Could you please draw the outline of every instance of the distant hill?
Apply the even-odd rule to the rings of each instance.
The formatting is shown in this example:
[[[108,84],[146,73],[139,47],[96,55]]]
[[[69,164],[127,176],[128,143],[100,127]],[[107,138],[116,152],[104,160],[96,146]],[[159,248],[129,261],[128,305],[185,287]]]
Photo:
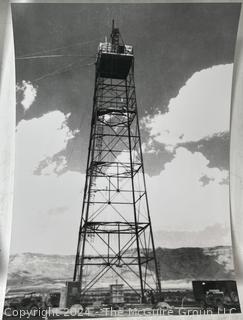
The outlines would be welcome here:
[[[176,249],[158,248],[157,255],[160,267],[161,277],[163,281],[172,283],[177,281],[184,284],[191,280],[203,279],[207,280],[224,279],[234,279],[234,272],[231,247],[224,246],[219,247],[205,248],[180,248]],[[74,256],[70,255],[52,255],[29,253],[10,255],[8,279],[8,288],[16,290],[25,289],[32,290],[44,288],[53,288],[62,287],[66,280],[71,280],[74,267]],[[110,282],[108,276],[104,278],[104,282]],[[126,277],[132,279],[132,275],[126,273]]]
[[[232,279],[234,276],[234,268],[233,264],[232,251],[231,247],[221,247],[205,248],[183,248],[173,249],[157,248],[157,255],[160,266],[161,278],[167,280],[194,279],[196,280],[203,279],[213,280],[218,279]]]

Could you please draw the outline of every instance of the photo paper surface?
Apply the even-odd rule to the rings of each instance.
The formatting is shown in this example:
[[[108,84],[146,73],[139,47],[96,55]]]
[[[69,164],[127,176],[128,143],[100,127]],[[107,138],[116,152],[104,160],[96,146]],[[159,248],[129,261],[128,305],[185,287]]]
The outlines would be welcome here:
[[[229,163],[230,105],[234,52],[240,9],[240,4],[181,4],[12,4],[16,67],[16,150],[15,183],[11,249],[4,317],[20,317],[21,312],[42,317],[47,314],[49,318],[64,316],[87,317],[153,316],[228,313],[240,313],[240,307],[235,279],[232,251],[229,198]]]

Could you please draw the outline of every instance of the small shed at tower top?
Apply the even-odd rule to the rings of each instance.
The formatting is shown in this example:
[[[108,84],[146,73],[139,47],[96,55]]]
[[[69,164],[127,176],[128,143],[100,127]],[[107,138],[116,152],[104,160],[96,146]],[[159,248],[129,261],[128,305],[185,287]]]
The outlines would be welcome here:
[[[134,55],[133,54],[133,46],[124,44],[121,38],[118,28],[113,28],[111,35],[111,42],[104,42],[99,44],[96,65],[97,71],[99,76],[101,77],[115,79],[126,79],[132,65]]]

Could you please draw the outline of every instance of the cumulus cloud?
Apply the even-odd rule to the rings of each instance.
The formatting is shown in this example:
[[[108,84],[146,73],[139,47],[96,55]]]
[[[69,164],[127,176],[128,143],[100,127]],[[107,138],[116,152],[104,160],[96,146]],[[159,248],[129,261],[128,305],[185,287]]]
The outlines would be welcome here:
[[[65,149],[69,140],[73,137],[73,133],[67,125],[67,121],[70,115],[70,114],[65,115],[59,111],[54,111],[44,115],[40,118],[35,118],[31,120],[23,120],[17,125],[16,144],[16,151],[17,155],[16,166],[21,165],[21,169],[22,172],[26,170],[29,172],[33,172],[38,167],[40,162],[47,158],[50,158],[57,153]],[[17,166],[17,170],[20,170]]]
[[[59,111],[53,111],[37,119],[28,120],[22,120],[17,127],[16,138],[16,157],[14,211],[13,220],[11,248],[12,252],[19,252],[24,251],[54,253],[70,253],[70,250],[75,250],[77,238],[80,216],[80,205],[84,176],[77,172],[66,171],[63,175],[58,175],[54,167],[49,166],[44,171],[42,175],[36,175],[34,172],[40,161],[46,157],[52,158],[55,154],[66,148],[67,142],[72,138],[73,134],[68,127],[66,123],[69,115],[65,115]],[[63,165],[65,165],[65,159],[63,159]]]
[[[229,199],[228,186],[220,183],[227,177],[227,171],[208,167],[208,160],[199,152],[191,152],[185,148],[180,147],[176,149],[175,156],[172,161],[166,164],[164,169],[158,176],[146,177],[150,208],[153,224],[155,229],[163,229],[179,231],[199,231],[212,225],[217,224],[225,226],[229,229],[230,224],[229,217]],[[201,180],[206,175],[209,179],[208,183],[204,185]]]
[[[156,176],[146,176],[148,193],[153,225],[155,230],[163,229],[169,232],[200,232],[217,224],[226,230],[226,235],[217,237],[218,244],[230,243],[229,188],[225,183],[228,178],[228,171],[225,163],[228,159],[226,150],[228,145],[225,140],[225,132],[229,131],[231,84],[232,74],[232,64],[215,66],[201,71],[194,74],[181,89],[177,97],[170,100],[167,113],[160,113],[152,117],[148,116],[142,120],[142,124],[150,133],[147,144],[143,147],[145,151],[150,151],[155,156],[158,151],[158,147],[154,148],[155,142],[161,144],[171,156],[165,161],[161,160],[160,168],[163,170]],[[201,239],[201,246],[207,246],[209,241]],[[221,155],[225,159],[220,159]]]
[[[31,106],[35,100],[37,95],[37,88],[29,81],[27,81],[23,80],[21,84],[17,84],[16,90],[17,88],[17,94],[18,92],[22,93],[21,105],[26,112]]]
[[[147,128],[150,130],[150,135],[157,141],[165,144],[169,147],[173,148],[176,144],[191,141],[197,141],[213,134],[229,130],[230,108],[232,73],[232,64],[216,66],[197,72],[186,82],[185,86],[180,89],[178,96],[170,100],[167,113],[160,113],[152,117],[148,116],[145,120]]]

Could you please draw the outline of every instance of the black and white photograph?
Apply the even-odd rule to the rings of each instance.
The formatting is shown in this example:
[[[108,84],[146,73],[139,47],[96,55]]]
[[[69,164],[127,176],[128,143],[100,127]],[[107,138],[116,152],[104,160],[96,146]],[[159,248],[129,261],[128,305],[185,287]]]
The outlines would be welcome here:
[[[171,315],[203,315],[241,313],[233,257],[230,206],[229,169],[232,82],[236,41],[241,3],[15,3],[11,4],[14,41],[16,77],[16,119],[14,195],[10,253],[3,319],[34,318],[44,319],[83,318],[157,317]]]

